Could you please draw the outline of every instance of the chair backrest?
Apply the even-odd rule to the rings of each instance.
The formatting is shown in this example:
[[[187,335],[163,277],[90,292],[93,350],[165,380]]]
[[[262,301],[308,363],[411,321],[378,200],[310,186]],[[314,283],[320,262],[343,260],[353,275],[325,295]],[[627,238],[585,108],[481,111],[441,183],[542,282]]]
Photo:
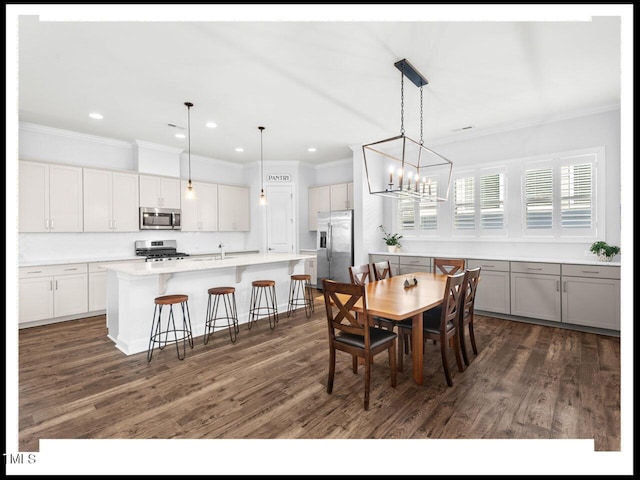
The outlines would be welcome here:
[[[349,272],[352,285],[353,284],[359,285],[363,285],[369,281],[373,278],[370,271],[369,264],[365,264],[358,266],[349,266]]]
[[[454,325],[458,329],[459,321],[459,314],[461,306],[461,298],[464,294],[464,288],[465,272],[461,272],[453,275],[448,275],[444,293],[442,308],[441,310],[442,314],[440,328],[441,332],[447,331],[447,325],[450,320]]]
[[[375,281],[393,277],[389,260],[383,260],[385,261],[376,262],[371,264],[371,269],[373,270]]]
[[[365,337],[365,344],[369,345],[369,329],[364,327],[368,324],[367,306],[365,292],[365,286],[363,285],[336,282],[328,279],[323,279],[323,292],[329,331],[331,341],[335,340],[335,330],[339,330],[347,333]],[[352,310],[353,306],[360,300],[364,312],[356,312]]]
[[[481,267],[477,267],[473,269],[467,269],[465,272],[465,276],[463,284],[464,289],[463,294],[461,297],[461,307],[460,311],[461,317],[461,327],[464,321],[473,318],[475,298],[480,276]]]
[[[437,273],[442,273],[450,275],[455,274],[465,269],[465,259],[454,259],[438,258],[434,258],[434,271]]]

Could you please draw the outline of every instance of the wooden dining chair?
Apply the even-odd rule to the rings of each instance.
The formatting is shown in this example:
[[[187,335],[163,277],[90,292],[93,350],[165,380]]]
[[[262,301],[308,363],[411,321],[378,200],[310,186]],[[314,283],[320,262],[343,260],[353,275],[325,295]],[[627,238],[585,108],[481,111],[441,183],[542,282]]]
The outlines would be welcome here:
[[[370,269],[369,264],[363,264],[365,265],[353,266],[349,266],[349,273],[352,284],[360,285],[364,285],[373,279]]]
[[[440,343],[443,368],[448,386],[453,386],[447,356],[447,349],[451,338],[458,368],[461,373],[463,369],[460,349],[459,330],[459,325],[461,302],[461,297],[464,291],[463,283],[465,278],[465,273],[462,272],[448,276],[444,292],[442,307],[439,316],[431,314],[429,310],[423,314],[423,338],[425,342],[430,339]],[[404,336],[411,333],[413,320],[409,319],[398,323],[399,346],[404,343]],[[402,372],[403,350],[398,348],[398,369]]]
[[[371,270],[373,271],[374,277],[376,281],[385,279],[393,276],[389,260],[382,260],[384,261],[375,262],[371,264]]]
[[[481,266],[473,269],[466,269],[463,284],[463,295],[461,295],[461,302],[459,327],[460,337],[460,347],[465,366],[470,364],[465,345],[465,326],[468,326],[469,335],[473,352],[477,356],[478,352],[475,339],[474,330],[474,306],[476,293],[480,277]]]
[[[434,273],[441,273],[449,275],[458,273],[460,271],[464,271],[465,267],[465,260],[463,259],[434,258]]]
[[[330,358],[327,393],[332,393],[335,374],[336,350],[344,351],[354,358],[359,357],[364,358],[365,373],[364,400],[364,409],[368,411],[369,405],[370,384],[372,360],[375,355],[387,350],[389,355],[390,381],[392,387],[396,388],[396,333],[378,328],[369,327],[369,318],[364,285],[341,283],[323,278],[323,292],[325,303],[329,334],[329,344]],[[352,308],[360,300],[363,311],[356,315]]]

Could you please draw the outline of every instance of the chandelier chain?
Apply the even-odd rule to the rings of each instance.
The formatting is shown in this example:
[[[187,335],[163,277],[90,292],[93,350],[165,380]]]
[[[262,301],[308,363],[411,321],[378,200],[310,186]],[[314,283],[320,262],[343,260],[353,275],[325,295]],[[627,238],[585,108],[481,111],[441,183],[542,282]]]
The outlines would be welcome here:
[[[401,71],[401,129],[401,133],[403,136],[405,132],[404,125],[404,67]]]
[[[423,136],[423,87],[421,84],[420,89],[420,145],[424,145]]]

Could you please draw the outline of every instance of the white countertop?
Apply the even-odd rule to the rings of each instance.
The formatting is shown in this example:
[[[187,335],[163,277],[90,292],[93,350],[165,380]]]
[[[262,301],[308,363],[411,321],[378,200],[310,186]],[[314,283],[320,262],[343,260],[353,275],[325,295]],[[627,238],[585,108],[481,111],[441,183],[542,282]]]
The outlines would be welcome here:
[[[170,261],[158,262],[144,262],[114,263],[105,266],[106,269],[137,276],[178,273],[183,272],[240,267],[264,264],[296,261],[310,259],[316,257],[310,255],[269,253],[270,254],[247,254],[235,256],[230,254],[223,260],[218,257],[208,257]]]
[[[591,258],[586,257],[583,259],[561,259],[545,257],[546,258],[536,257],[508,256],[484,255],[467,255],[440,253],[435,255],[426,253],[410,252],[397,252],[393,253],[380,251],[378,252],[369,252],[373,255],[405,257],[416,257],[460,258],[478,260],[511,261],[529,262],[540,263],[556,263],[582,265],[595,265],[620,266],[621,262],[617,261],[607,262],[600,262],[595,255]]]

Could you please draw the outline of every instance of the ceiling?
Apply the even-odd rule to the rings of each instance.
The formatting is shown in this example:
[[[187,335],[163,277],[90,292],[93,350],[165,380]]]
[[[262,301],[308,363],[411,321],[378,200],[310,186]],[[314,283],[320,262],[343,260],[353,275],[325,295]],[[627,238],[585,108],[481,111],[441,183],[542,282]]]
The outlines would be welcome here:
[[[119,21],[40,21],[37,15],[20,15],[18,26],[18,83],[19,121],[132,142],[136,139],[186,149],[188,140],[175,138],[176,133],[187,131],[187,101],[194,103],[191,113],[191,154],[240,163],[254,162],[260,158],[260,126],[264,126],[264,161],[299,161],[312,164],[351,158],[351,147],[400,134],[400,72],[393,64],[404,57],[430,81],[424,88],[424,136],[426,145],[620,107],[621,59],[620,17],[593,17],[592,21]],[[405,78],[404,87],[404,125],[408,136],[419,140],[419,89]],[[92,112],[102,113],[103,120],[93,120],[88,116]],[[206,121],[216,122],[217,128],[205,128]]]

